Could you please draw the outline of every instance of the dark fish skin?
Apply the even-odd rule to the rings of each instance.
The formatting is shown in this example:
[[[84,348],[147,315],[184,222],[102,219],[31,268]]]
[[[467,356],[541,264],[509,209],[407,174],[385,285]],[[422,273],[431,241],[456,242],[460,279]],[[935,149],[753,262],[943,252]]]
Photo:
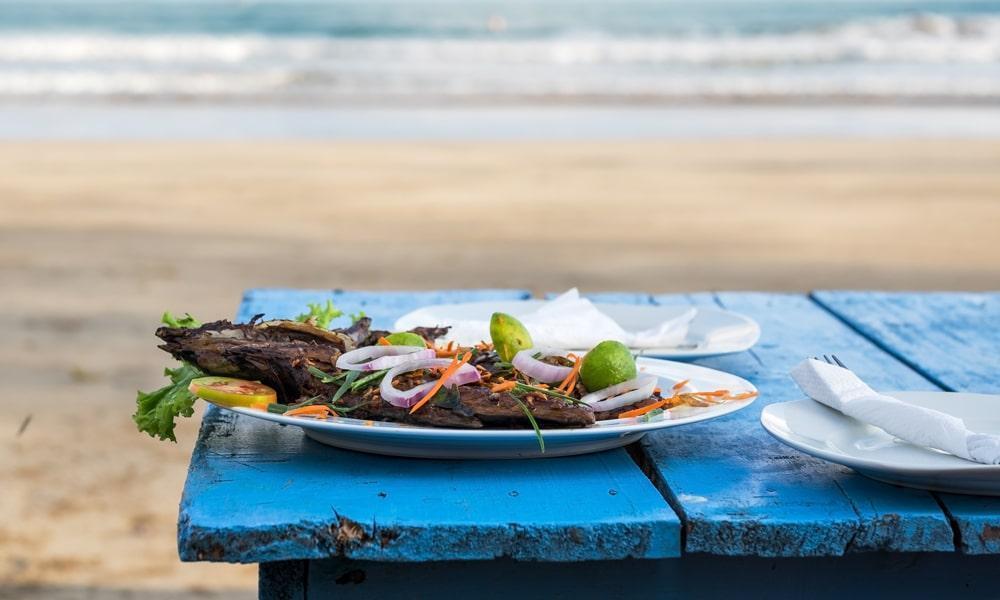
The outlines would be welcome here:
[[[332,374],[336,372],[335,363],[341,354],[366,343],[379,332],[369,331],[370,319],[361,319],[349,329],[328,331],[305,323],[282,321],[259,322],[257,317],[244,325],[221,320],[190,329],[161,327],[155,333],[164,342],[159,347],[178,359],[191,363],[208,374],[260,381],[276,389],[280,401],[288,404],[315,396],[331,397],[339,387],[338,383],[324,384],[308,370],[310,366]],[[454,428],[531,428],[530,422],[514,399],[507,393],[493,394],[483,385],[460,386],[457,400],[446,406],[430,403],[411,415],[408,409],[393,406],[370,393],[365,395],[347,394],[337,404],[347,408],[357,407],[348,414],[353,418],[383,420],[428,426]],[[528,401],[536,419],[542,427],[582,427],[595,423],[591,409],[542,395],[532,395]],[[435,328],[416,331],[439,337],[447,331]]]
[[[210,375],[228,376],[261,381],[275,388],[281,398],[288,403],[302,397],[315,395],[326,388],[307,370],[310,365],[331,373],[338,356],[356,347],[352,338],[339,332],[325,330],[303,323],[283,321],[258,322],[256,318],[247,324],[234,324],[225,320],[213,322],[192,329],[161,327],[155,333],[164,343],[158,346],[178,359],[191,363]]]

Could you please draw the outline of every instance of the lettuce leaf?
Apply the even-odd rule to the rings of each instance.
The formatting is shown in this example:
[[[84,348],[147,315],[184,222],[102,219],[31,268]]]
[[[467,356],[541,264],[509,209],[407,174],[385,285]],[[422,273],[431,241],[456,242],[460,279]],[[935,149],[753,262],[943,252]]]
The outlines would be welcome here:
[[[343,312],[335,307],[331,300],[327,300],[325,305],[317,303],[308,303],[309,312],[298,315],[295,320],[301,322],[308,322],[316,326],[325,329],[329,329],[330,322],[343,315]]]
[[[138,429],[162,440],[177,441],[174,433],[176,416],[189,417],[193,415],[193,405],[198,398],[188,391],[188,387],[193,379],[206,375],[196,367],[183,361],[177,369],[165,369],[164,374],[172,380],[170,384],[152,392],[137,392],[137,409],[133,417]]]
[[[159,439],[177,442],[174,433],[176,416],[190,417],[193,413],[193,405],[198,398],[188,391],[188,387],[193,379],[206,375],[196,367],[183,361],[177,369],[165,369],[164,374],[171,380],[170,384],[152,392],[138,391],[136,400],[137,410],[132,417],[139,430]],[[170,327],[183,328],[195,328],[201,326],[200,322],[188,313],[177,319],[169,312],[163,312],[162,323]]]
[[[179,318],[175,318],[169,311],[163,313],[161,320],[163,324],[173,328],[195,328],[199,327],[203,324],[196,319],[189,313],[185,313],[183,317]]]

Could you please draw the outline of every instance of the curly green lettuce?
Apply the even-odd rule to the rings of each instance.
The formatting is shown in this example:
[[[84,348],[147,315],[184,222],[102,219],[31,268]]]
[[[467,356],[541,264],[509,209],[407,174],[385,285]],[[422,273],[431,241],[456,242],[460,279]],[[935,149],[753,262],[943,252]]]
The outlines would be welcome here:
[[[137,410],[133,418],[139,430],[162,440],[177,441],[174,433],[176,417],[192,417],[194,403],[198,398],[187,390],[192,380],[206,375],[190,363],[182,362],[178,368],[164,370],[164,374],[171,379],[171,384],[151,392],[137,392]]]
[[[195,328],[199,327],[203,324],[196,319],[189,313],[185,313],[183,317],[176,318],[168,311],[163,313],[161,320],[163,324],[173,328]]]
[[[294,317],[296,321],[310,323],[317,327],[328,329],[331,322],[344,314],[341,310],[337,309],[331,300],[327,300],[325,305],[318,303],[307,303],[309,311]]]
[[[188,391],[188,387],[193,379],[206,375],[196,367],[183,361],[178,368],[173,369],[167,368],[163,373],[171,380],[170,384],[152,392],[138,391],[136,401],[137,409],[133,418],[139,430],[162,440],[177,441],[174,432],[176,417],[192,417],[194,401],[198,398]],[[202,324],[187,312],[182,318],[176,318],[168,312],[164,312],[161,322],[170,327],[195,328]]]

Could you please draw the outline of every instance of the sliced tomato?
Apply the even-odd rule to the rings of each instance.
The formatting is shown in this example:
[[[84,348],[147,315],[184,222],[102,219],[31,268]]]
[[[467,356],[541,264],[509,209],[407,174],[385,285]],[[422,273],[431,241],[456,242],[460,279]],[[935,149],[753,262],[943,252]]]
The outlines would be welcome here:
[[[277,402],[277,396],[275,390],[259,382],[225,377],[210,376],[193,379],[188,388],[191,393],[210,402],[225,406],[241,406],[252,407]]]

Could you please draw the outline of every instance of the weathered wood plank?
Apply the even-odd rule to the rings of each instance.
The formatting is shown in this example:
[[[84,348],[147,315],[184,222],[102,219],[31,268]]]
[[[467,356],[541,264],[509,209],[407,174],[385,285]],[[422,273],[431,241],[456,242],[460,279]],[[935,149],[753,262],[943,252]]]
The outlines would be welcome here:
[[[295,428],[283,427],[213,408],[207,411],[182,500],[179,533],[180,554],[183,560],[254,562],[338,556],[376,560],[413,561],[480,559],[508,556],[520,559],[564,561],[632,557],[665,557],[679,554],[679,520],[624,450],[556,460],[497,461],[441,461],[396,459],[333,449],[307,439]]]
[[[745,377],[759,387],[762,396],[753,407],[722,419],[648,435],[642,445],[647,468],[658,480],[685,523],[687,553],[774,556],[827,556],[859,551],[945,551],[954,550],[951,527],[932,496],[924,492],[892,487],[865,479],[844,468],[807,457],[774,441],[759,425],[759,412],[765,404],[800,398],[800,394],[786,373],[803,357],[835,351],[878,387],[933,388],[928,382],[861,337],[805,297],[797,295],[723,293],[653,296],[651,302],[667,304],[713,304],[752,316],[762,325],[763,335],[759,344],[749,352],[693,361]],[[632,301],[646,303],[646,294],[637,294]],[[628,299],[616,293],[617,301]]]
[[[569,561],[634,557],[653,558],[679,555],[680,522],[669,506],[624,450],[557,460],[496,461],[440,461],[396,459],[333,449],[306,439],[297,428],[284,427],[211,408],[206,412],[182,499],[179,527],[179,550],[183,560],[257,562],[340,556],[374,560],[407,561],[482,559],[504,556],[529,560]],[[333,298],[347,312],[363,308],[387,324],[406,311],[428,302],[470,300],[468,293],[417,293],[407,302],[403,294],[342,292]],[[292,316],[305,302],[323,299],[322,293],[274,291],[251,293],[239,312],[242,319],[260,311],[272,316]],[[488,296],[487,292],[473,292],[479,300]]]
[[[839,316],[868,337],[944,389],[983,393],[1000,393],[1000,377],[997,366],[1000,361],[1000,293],[960,293],[954,292],[910,293],[837,291],[818,291],[813,293],[814,299]]]
[[[997,367],[1000,354],[1000,293],[905,293],[824,291],[813,293],[816,299],[851,325],[934,381],[945,390],[993,393],[1000,392],[1000,371]],[[971,554],[1000,554],[1000,499],[946,494],[938,494],[958,530],[962,551]]]

